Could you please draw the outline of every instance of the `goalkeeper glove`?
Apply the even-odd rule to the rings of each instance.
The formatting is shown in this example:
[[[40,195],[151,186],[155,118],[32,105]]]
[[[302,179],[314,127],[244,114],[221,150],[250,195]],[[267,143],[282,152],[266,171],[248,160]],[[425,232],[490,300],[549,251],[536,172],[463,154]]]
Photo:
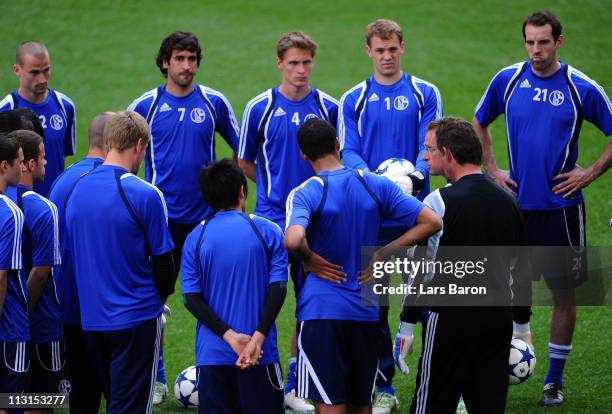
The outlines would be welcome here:
[[[408,177],[411,179],[412,183],[412,195],[415,196],[420,192],[423,187],[425,183],[425,178],[423,174],[419,171],[416,170],[411,173],[408,174]]]
[[[413,333],[415,324],[403,322],[400,322],[397,333],[395,338],[394,351],[393,353],[395,364],[400,371],[404,374],[409,374],[409,368],[405,361],[406,356],[413,352],[413,347],[414,337]]]

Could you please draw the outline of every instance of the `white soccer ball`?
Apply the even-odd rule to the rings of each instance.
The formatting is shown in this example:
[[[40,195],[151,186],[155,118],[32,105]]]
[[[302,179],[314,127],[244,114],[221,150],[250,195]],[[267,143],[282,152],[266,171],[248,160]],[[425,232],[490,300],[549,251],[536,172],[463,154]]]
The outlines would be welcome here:
[[[510,385],[514,385],[522,383],[530,377],[534,371],[536,363],[536,358],[532,347],[524,341],[517,338],[512,338],[509,358],[509,381]]]
[[[198,408],[197,371],[195,366],[191,366],[184,369],[177,377],[174,387],[174,395],[179,405],[185,408]]]
[[[391,158],[382,162],[375,171],[376,174],[384,176],[394,182],[404,193],[409,195],[412,194],[413,187],[411,178],[407,175],[415,171],[414,165],[408,160],[401,158]]]

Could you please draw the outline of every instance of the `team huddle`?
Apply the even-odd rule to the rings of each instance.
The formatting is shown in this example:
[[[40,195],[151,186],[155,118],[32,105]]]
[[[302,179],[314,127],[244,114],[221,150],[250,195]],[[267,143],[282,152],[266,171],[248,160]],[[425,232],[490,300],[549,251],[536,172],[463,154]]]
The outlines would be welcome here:
[[[443,115],[442,97],[436,85],[402,71],[403,31],[395,21],[380,19],[366,26],[366,52],[373,62],[374,74],[337,99],[309,84],[318,45],[304,32],[288,32],[278,40],[276,62],[282,82],[249,100],[239,123],[224,93],[193,82],[203,55],[195,34],[175,31],[163,40],[155,62],[167,82],[135,99],[124,111],[99,113],[90,124],[88,155],[64,171],[64,159],[76,151],[76,106],[66,95],[48,88],[51,58],[44,44],[30,40],[18,46],[14,68],[20,87],[0,101],[0,342],[4,363],[0,365],[0,393],[68,393],[71,413],[98,413],[103,395],[109,413],[148,413],[167,396],[162,340],[168,300],[179,276],[184,305],[197,320],[195,354],[199,413],[284,413],[284,407],[298,412],[387,414],[400,407],[393,381],[396,368],[406,375],[417,322],[423,324],[423,344],[410,413],[504,413],[506,405],[509,351],[512,337],[532,343],[529,306],[513,306],[513,289],[530,287],[530,279],[543,277],[554,298],[549,348],[550,364],[539,404],[551,406],[563,404],[563,368],[570,353],[576,314],[574,289],[587,279],[582,189],[612,166],[612,143],[588,169],[577,166],[579,133],[583,120],[591,122],[607,136],[612,135],[612,106],[601,86],[555,56],[564,41],[559,20],[546,10],[527,16],[522,28],[529,59],[498,71],[476,106],[473,122]],[[388,323],[389,306],[363,303],[362,291],[372,281],[371,264],[414,246],[571,246],[564,260],[531,259],[532,278],[513,281],[514,258],[502,256],[490,262],[502,299],[495,307],[450,307],[405,303],[394,341]],[[276,321],[285,300],[291,276],[296,309],[288,376],[283,380],[277,343]],[[508,132],[509,171],[502,171],[495,162],[489,125],[504,113]],[[405,159],[414,165],[401,186],[373,172],[388,159]],[[234,152],[234,160],[216,161],[215,134],[219,134]],[[254,214],[245,213],[249,179],[257,183]],[[430,191],[429,175],[443,176],[450,185]],[[377,246],[368,263],[363,263],[362,247]],[[136,176],[144,160],[144,180]]]

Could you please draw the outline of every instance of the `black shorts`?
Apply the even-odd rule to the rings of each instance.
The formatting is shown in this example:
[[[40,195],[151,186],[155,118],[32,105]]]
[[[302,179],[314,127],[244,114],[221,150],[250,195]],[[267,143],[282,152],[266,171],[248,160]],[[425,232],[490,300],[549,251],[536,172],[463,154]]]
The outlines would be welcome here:
[[[326,404],[350,404],[363,406],[371,404],[377,373],[378,364],[377,343],[379,334],[377,322],[350,321],[344,320],[309,320],[300,322],[298,335],[297,396]]]
[[[63,339],[59,340],[41,343],[30,343],[31,366],[27,377],[26,392],[31,393],[54,393],[69,394],[71,390],[71,385],[66,365],[65,352],[65,344]]]
[[[29,348],[27,342],[18,342],[4,341],[0,340],[0,351],[3,359],[0,365],[0,388],[1,392],[12,393],[24,393],[27,374],[30,367],[30,361]]]
[[[274,414],[284,414],[283,403],[284,396],[282,374],[279,362],[274,364],[257,365],[244,371],[235,366],[217,365],[207,366],[198,366],[198,404],[200,414],[232,413],[253,414],[265,413]]]
[[[587,280],[587,264],[584,203],[557,210],[543,211],[524,211],[525,231],[528,245],[538,247],[531,247],[530,258],[533,270],[533,280],[539,280],[542,275],[549,289],[568,289],[578,287]]]

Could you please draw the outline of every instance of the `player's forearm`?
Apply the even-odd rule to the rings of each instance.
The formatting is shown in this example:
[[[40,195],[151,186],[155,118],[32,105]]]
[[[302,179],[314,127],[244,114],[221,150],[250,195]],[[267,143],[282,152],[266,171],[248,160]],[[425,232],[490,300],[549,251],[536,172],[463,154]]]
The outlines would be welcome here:
[[[306,262],[310,259],[311,253],[306,239],[305,228],[299,225],[291,225],[287,230],[285,234],[284,243],[288,253],[304,262]]]
[[[165,301],[167,297],[175,292],[175,270],[172,252],[168,252],[160,255],[153,256],[153,268],[156,285],[161,299]]]
[[[604,174],[612,165],[612,142],[610,142],[604,151],[601,155],[589,168],[592,172],[593,176],[593,180]]]
[[[415,225],[399,237],[392,241],[390,243],[378,250],[378,254],[381,259],[385,259],[395,253],[399,248],[413,246],[418,244],[442,229],[442,221],[435,212],[428,207],[424,207],[418,215]]]
[[[360,169],[362,170],[369,171],[369,168],[367,164],[360,154],[356,150],[348,149],[342,149],[342,158],[344,161],[345,166],[352,168]]]
[[[216,335],[223,339],[224,334],[232,328],[223,321],[217,315],[203,298],[201,294],[193,293],[188,293],[184,295],[184,302],[185,306],[193,316]]]
[[[492,144],[492,136],[490,130],[488,126],[483,127],[479,122],[476,117],[474,117],[472,123],[474,129],[481,143],[483,154],[483,165],[486,171],[488,172],[497,170],[498,168],[493,151]]]
[[[286,282],[276,282],[271,284],[270,283],[268,298],[265,304],[257,329],[257,331],[266,336],[268,335],[269,331],[279,314],[285,300],[287,291]]]
[[[240,159],[238,159],[238,164],[246,176],[254,182],[256,182],[256,165],[254,162],[246,160]]]
[[[7,278],[8,280],[8,271],[6,270],[0,270],[0,317],[2,316],[7,290],[8,283]]]
[[[50,271],[50,266],[33,266],[30,272],[26,283],[28,296],[28,311],[31,312],[34,308],[38,302],[41,296],[48,279]]]

